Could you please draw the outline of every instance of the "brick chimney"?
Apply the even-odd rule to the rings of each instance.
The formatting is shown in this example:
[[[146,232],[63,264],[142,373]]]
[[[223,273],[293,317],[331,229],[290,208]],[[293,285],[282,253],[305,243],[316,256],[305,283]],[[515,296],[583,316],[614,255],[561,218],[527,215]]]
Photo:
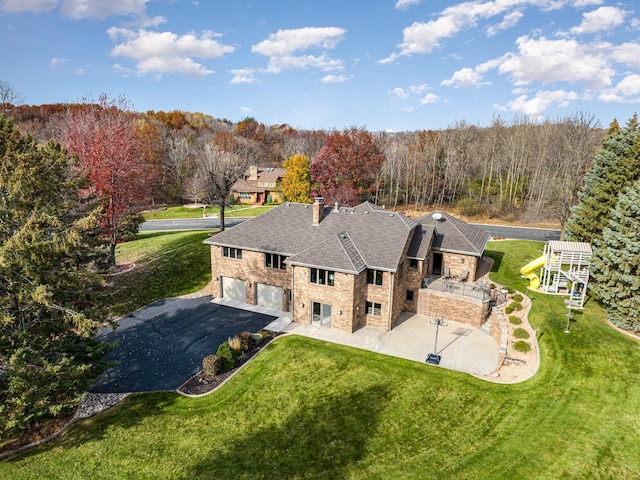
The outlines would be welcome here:
[[[324,202],[322,197],[316,197],[313,206],[312,204],[313,212],[313,224],[318,225],[322,219],[324,208]]]

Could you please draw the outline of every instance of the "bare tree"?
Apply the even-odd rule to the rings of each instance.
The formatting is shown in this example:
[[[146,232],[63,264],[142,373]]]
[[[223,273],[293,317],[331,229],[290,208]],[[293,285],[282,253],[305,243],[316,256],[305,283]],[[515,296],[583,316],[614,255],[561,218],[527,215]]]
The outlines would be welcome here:
[[[234,183],[241,178],[256,157],[256,151],[251,141],[226,134],[219,134],[211,138],[203,138],[195,153],[196,167],[200,174],[207,178],[207,187],[205,191],[206,199],[209,204],[220,205],[220,232],[225,230],[225,209],[229,204],[229,194]]]
[[[4,81],[0,81],[0,104],[4,110],[10,106],[18,106],[23,103],[23,99],[21,95],[8,83]]]

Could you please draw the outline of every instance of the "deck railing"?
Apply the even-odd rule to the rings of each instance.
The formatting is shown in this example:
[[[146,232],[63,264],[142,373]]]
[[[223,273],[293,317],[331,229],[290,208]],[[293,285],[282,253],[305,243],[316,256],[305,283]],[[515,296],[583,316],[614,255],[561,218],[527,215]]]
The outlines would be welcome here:
[[[465,297],[478,299],[484,302],[492,301],[497,305],[503,305],[506,301],[506,295],[498,290],[492,289],[475,282],[458,282],[445,279],[441,277],[439,278],[426,279],[423,283],[423,288],[459,295]]]

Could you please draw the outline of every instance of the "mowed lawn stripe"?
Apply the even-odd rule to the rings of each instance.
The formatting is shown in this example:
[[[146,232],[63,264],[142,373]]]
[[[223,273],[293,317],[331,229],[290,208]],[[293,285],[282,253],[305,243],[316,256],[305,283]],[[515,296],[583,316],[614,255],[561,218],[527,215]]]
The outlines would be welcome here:
[[[169,393],[136,395],[104,414],[77,424],[58,441],[0,463],[0,478],[253,478],[425,478],[430,477],[474,479],[640,478],[640,343],[607,326],[601,308],[592,299],[576,317],[569,334],[564,333],[566,309],[561,297],[531,294],[534,304],[530,322],[540,329],[542,368],[532,380],[516,385],[493,384],[457,372],[291,335],[277,340],[218,391],[206,397],[191,399]],[[493,242],[488,249],[497,260],[493,279],[510,278],[517,288],[525,282],[516,272],[540,246],[529,242]]]

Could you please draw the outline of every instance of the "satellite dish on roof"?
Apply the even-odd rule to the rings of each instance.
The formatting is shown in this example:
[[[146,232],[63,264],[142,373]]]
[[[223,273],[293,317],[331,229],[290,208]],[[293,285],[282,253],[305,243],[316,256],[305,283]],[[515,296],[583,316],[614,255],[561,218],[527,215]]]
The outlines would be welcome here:
[[[442,219],[442,214],[440,212],[436,212],[432,214],[432,218],[437,221],[438,221]]]

